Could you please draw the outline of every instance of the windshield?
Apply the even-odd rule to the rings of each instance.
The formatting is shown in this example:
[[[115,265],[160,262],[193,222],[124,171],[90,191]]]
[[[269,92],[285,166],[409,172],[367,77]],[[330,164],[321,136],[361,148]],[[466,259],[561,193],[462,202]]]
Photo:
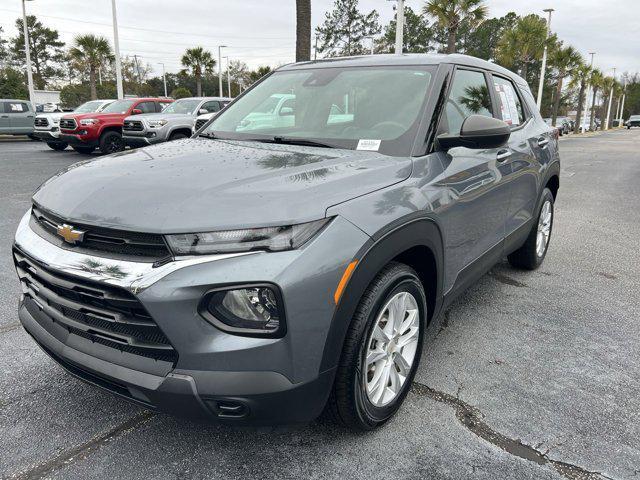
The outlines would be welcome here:
[[[631,115],[630,118],[630,120],[640,120],[640,115]]]
[[[313,141],[340,148],[371,150],[391,155],[409,155],[411,150],[432,75],[432,68],[421,66],[388,67],[322,68],[277,72],[264,80],[223,111],[202,133],[221,138],[263,141],[285,139],[287,143],[304,140]]]
[[[74,113],[85,113],[94,112],[98,111],[101,106],[103,105],[103,101],[90,101],[81,105],[74,110]]]
[[[101,113],[114,113],[125,114],[129,109],[135,102],[137,100],[125,99],[121,100],[115,101],[105,108]]]
[[[188,114],[190,115],[194,113],[197,106],[201,103],[201,99],[182,99],[172,103],[165,107],[162,111],[162,113],[179,114]]]

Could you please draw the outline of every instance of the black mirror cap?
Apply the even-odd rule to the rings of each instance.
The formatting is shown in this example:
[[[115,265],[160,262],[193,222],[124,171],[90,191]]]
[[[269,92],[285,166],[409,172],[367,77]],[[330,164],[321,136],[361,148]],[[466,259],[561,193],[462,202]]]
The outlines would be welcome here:
[[[437,137],[440,146],[445,149],[461,146],[478,149],[487,148],[496,148],[502,146],[508,141],[511,131],[509,125],[503,121],[495,118],[479,115],[471,115],[464,120],[459,134],[442,134]]]

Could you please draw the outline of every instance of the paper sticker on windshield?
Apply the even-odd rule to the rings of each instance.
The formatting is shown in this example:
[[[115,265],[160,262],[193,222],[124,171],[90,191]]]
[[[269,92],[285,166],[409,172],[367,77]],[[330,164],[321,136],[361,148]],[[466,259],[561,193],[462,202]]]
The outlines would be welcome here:
[[[360,139],[357,146],[357,150],[378,151],[381,143],[381,140],[377,139]]]

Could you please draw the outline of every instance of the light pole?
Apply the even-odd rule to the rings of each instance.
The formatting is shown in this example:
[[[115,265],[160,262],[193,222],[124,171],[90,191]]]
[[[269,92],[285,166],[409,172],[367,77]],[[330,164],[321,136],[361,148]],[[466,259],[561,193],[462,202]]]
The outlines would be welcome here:
[[[25,47],[26,61],[26,65],[28,84],[29,100],[35,110],[35,93],[34,88],[30,54],[30,45],[28,29],[27,24],[27,20],[25,2],[30,0],[22,0],[23,24],[23,30]]]
[[[548,49],[547,42],[550,34],[551,16],[554,9],[549,8],[542,11],[549,13],[548,14],[547,29],[543,53],[542,63],[540,76],[538,90],[537,103],[537,107],[540,112],[541,106],[543,89],[547,58]]]
[[[395,49],[395,53],[399,55],[403,53],[403,45],[404,23],[404,0],[397,0],[396,11],[396,26]]]
[[[219,87],[219,96],[221,97],[223,96],[223,92],[222,71],[222,57],[221,53],[222,49],[228,47],[225,45],[220,45],[218,48],[219,52],[218,59],[218,65]]]
[[[625,75],[624,77],[623,92],[621,104],[620,115],[620,119],[623,126],[624,124],[624,106],[626,95],[626,84],[627,78]]]
[[[116,74],[117,95],[118,99],[124,99],[124,93],[122,75],[122,70],[119,46],[119,41],[117,19],[116,4],[116,0],[112,0],[112,15],[113,19],[114,39],[115,60]]]
[[[588,107],[589,98],[590,98],[591,85],[590,84],[586,94],[587,95],[585,105],[585,109],[583,117],[583,121],[581,127],[582,133],[584,133],[586,128],[587,117],[587,113],[588,111],[593,109],[593,102],[592,100],[591,108]],[[594,61],[594,58],[595,52],[590,52],[589,54],[591,57],[590,66],[590,70],[592,69]]]
[[[230,78],[229,61],[229,56],[225,56],[224,58],[226,59],[227,78],[228,90],[228,98],[232,98],[231,95],[231,82]]]
[[[164,96],[167,97],[167,85],[166,81],[165,64],[161,62],[158,62],[159,65],[162,65],[162,71],[164,90]]]
[[[611,111],[612,104],[613,92],[615,84],[616,74],[616,67],[614,67],[613,70],[613,80],[609,94],[609,98],[607,111],[606,122],[604,128],[604,130],[608,130],[609,128],[610,115]]]

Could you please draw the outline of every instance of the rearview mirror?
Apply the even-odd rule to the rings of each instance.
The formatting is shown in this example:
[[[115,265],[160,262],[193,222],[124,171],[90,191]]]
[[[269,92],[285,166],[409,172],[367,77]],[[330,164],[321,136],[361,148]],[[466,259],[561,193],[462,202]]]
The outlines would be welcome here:
[[[142,114],[142,110],[136,108],[132,110],[132,114],[135,115]]]
[[[459,134],[442,134],[437,137],[438,142],[441,147],[446,150],[450,148],[461,146],[474,149],[491,148],[496,148],[505,144],[509,139],[511,131],[509,125],[503,121],[492,117],[488,117],[480,115],[471,115],[464,120]]]

